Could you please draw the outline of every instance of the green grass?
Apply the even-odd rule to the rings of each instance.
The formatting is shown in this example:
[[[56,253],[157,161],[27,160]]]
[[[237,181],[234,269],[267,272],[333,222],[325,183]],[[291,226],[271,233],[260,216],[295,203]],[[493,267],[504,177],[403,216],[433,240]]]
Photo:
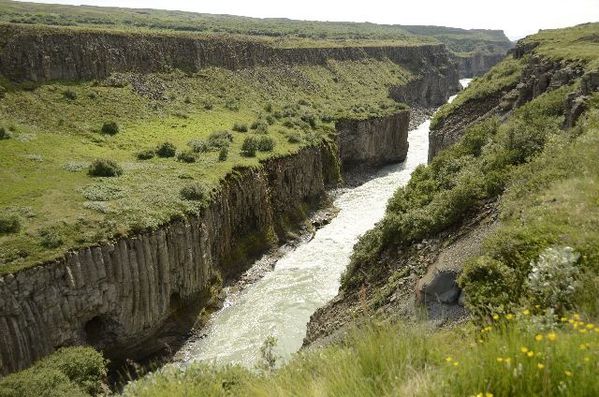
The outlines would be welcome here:
[[[133,231],[156,227],[182,215],[197,212],[207,202],[183,200],[179,191],[192,180],[202,184],[209,190],[217,188],[220,180],[236,166],[256,166],[265,158],[293,153],[305,146],[320,144],[334,131],[334,119],[345,117],[361,119],[393,113],[403,106],[387,98],[388,86],[406,83],[411,76],[404,68],[389,61],[366,60],[359,62],[330,62],[325,66],[266,67],[236,71],[213,68],[189,76],[180,72],[139,76],[115,75],[105,81],[78,83],[53,82],[33,89],[3,82],[7,91],[0,103],[0,125],[9,129],[12,138],[0,140],[0,178],[3,182],[0,198],[1,216],[19,216],[21,227],[18,233],[0,234],[0,273],[6,273],[59,256],[68,249],[85,246]],[[179,151],[189,151],[188,141],[205,140],[215,131],[232,130],[236,122],[251,125],[258,119],[275,145],[272,152],[257,152],[256,158],[241,156],[241,146],[246,136],[261,136],[260,131],[232,132],[234,138],[225,161],[219,161],[219,150],[198,154],[196,163],[187,163],[170,158],[137,159],[139,151],[154,149],[165,141],[172,142]],[[87,173],[88,166],[96,158],[113,160],[123,168],[123,175],[112,178],[91,178]],[[54,249],[43,246],[43,234],[49,230],[60,236],[63,243]],[[120,131],[113,135],[102,133],[101,129],[106,122],[117,122]],[[68,90],[76,99],[68,99],[62,94]],[[110,191],[108,195],[97,196],[97,191]]]
[[[341,344],[299,354],[291,362],[274,372],[258,373],[236,367],[220,368],[198,365],[185,370],[166,369],[127,386],[124,396],[149,397],[203,395],[210,396],[392,396],[402,395],[417,396],[469,396],[490,393],[494,396],[555,395],[583,396],[596,395],[599,390],[599,380],[596,376],[599,354],[599,335],[595,330],[596,326],[571,317],[572,323],[556,321],[542,324],[540,318],[519,314],[509,321],[504,317],[478,330],[469,325],[437,332],[422,326],[373,323],[354,330]]]

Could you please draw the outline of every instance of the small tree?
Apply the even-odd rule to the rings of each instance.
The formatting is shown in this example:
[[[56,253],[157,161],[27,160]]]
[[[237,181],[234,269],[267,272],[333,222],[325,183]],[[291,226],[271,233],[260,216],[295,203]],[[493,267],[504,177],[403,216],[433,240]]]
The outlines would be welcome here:
[[[174,157],[176,153],[176,149],[175,145],[169,142],[165,142],[158,146],[156,150],[156,154],[160,157],[165,158]]]
[[[118,164],[112,160],[104,159],[97,159],[92,162],[87,173],[91,176],[98,177],[113,177],[120,176],[123,172],[122,168]]]
[[[68,100],[76,100],[77,98],[77,93],[70,89],[66,89],[68,90],[63,91],[63,97]]]
[[[113,121],[109,122],[107,122],[103,123],[101,130],[102,133],[110,135],[114,135],[118,133],[119,131],[119,127],[117,123]]]
[[[241,154],[246,157],[254,157],[258,148],[258,141],[253,137],[250,136],[245,138],[241,148]]]

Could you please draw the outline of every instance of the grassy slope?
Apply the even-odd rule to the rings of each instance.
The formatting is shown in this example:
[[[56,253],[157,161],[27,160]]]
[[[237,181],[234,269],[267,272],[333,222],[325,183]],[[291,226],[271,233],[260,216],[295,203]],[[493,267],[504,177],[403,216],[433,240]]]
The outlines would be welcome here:
[[[294,152],[304,145],[318,144],[335,126],[330,120],[343,116],[360,118],[391,113],[399,106],[386,96],[389,85],[404,83],[410,74],[399,66],[387,61],[365,61],[361,62],[331,62],[326,66],[302,66],[285,69],[263,68],[234,72],[221,69],[208,69],[192,77],[177,73],[145,76],[141,80],[146,92],[160,93],[157,100],[138,94],[130,83],[124,87],[107,86],[103,83],[47,84],[30,91],[8,85],[9,90],[0,102],[0,125],[13,131],[11,140],[0,140],[1,178],[0,207],[4,214],[17,214],[24,225],[19,233],[0,235],[0,272],[4,273],[59,255],[67,249],[86,245],[134,229],[157,226],[176,216],[197,210],[203,203],[183,200],[178,191],[193,179],[212,189],[235,165],[257,165],[260,159]],[[193,139],[205,140],[210,133],[220,130],[230,130],[235,123],[251,124],[268,116],[275,122],[267,130],[276,143],[273,154],[260,152],[256,158],[243,158],[239,152],[245,135],[254,133],[234,133],[234,138],[227,161],[218,162],[218,152],[202,153],[196,163],[188,164],[169,159],[137,160],[135,155],[139,150],[155,148],[161,142],[170,141],[180,150],[189,150],[187,143]],[[124,167],[124,175],[117,178],[90,178],[86,173],[88,164],[95,158],[113,159]],[[54,230],[64,242],[57,248],[42,247],[42,230]],[[99,132],[105,121],[116,121],[122,130],[113,137]],[[301,143],[288,143],[289,134],[299,135]],[[75,93],[76,100],[64,98],[65,90]],[[101,202],[93,197],[99,192],[104,196]],[[314,119],[313,126],[301,120],[302,115],[305,120]],[[271,103],[273,110],[265,111],[265,105]]]
[[[368,23],[302,21],[283,19],[262,19],[225,15],[217,15],[175,11],[91,7],[86,5],[81,7],[13,2],[5,0],[0,0],[0,21],[8,22],[71,26],[92,26],[112,29],[159,30],[200,33],[205,34],[228,34],[249,35],[266,39],[275,45],[287,47],[305,46],[358,45],[388,45],[402,43],[443,42],[455,53],[467,53],[475,51],[489,52],[509,48],[511,42],[499,31],[469,30],[441,27],[429,27],[390,25],[380,25]]]

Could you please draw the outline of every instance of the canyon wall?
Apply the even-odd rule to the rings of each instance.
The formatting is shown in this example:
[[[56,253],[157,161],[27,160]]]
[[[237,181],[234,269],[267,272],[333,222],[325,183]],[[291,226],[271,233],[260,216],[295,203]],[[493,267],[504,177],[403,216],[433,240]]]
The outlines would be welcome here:
[[[114,72],[136,72],[141,73],[160,72],[178,69],[192,73],[207,67],[218,67],[233,69],[282,64],[313,64],[324,65],[328,59],[342,60],[387,59],[415,70],[441,66],[456,69],[445,46],[441,44],[410,46],[335,47],[327,48],[276,48],[258,42],[222,37],[207,37],[179,34],[146,34],[58,28],[43,28],[18,25],[2,24],[0,28],[0,74],[13,81],[89,80],[105,78]]]
[[[306,207],[314,208],[324,199],[326,186],[338,183],[340,156],[347,165],[365,162],[375,165],[404,160],[407,147],[408,111],[401,111],[397,115],[354,122],[347,120],[339,124],[338,150],[333,144],[304,148],[294,155],[264,161],[259,168],[235,169],[222,183],[209,206],[195,216],[173,222],[158,229],[69,253],[59,259],[0,278],[0,373],[8,373],[25,367],[62,346],[88,344],[104,351],[108,358],[118,361],[127,358],[139,359],[165,349],[189,329],[200,310],[207,305],[220,286],[219,280],[235,278],[258,256],[264,253],[279,239],[284,238],[284,223],[301,221],[297,214],[303,214]]]
[[[363,165],[375,167],[402,161],[406,157],[408,149],[407,139],[408,135],[410,112],[406,110],[388,116],[363,120],[341,120],[336,123],[338,134],[339,157],[344,170],[349,169],[356,165]],[[396,133],[388,133],[392,130]]]
[[[459,55],[454,57],[458,67],[458,71],[460,78],[469,78],[483,75],[503,59],[506,55],[506,53],[499,53],[487,54],[476,52],[468,56]]]

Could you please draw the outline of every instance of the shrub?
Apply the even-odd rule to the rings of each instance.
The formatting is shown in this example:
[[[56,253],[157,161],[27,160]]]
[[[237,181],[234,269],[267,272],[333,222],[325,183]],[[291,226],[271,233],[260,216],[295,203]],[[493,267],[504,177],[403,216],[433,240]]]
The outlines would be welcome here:
[[[297,132],[293,131],[295,132],[289,132],[291,133],[287,134],[287,141],[290,143],[300,143],[302,140],[301,134]]]
[[[236,101],[229,101],[225,103],[225,108],[232,111],[239,111],[240,106],[239,105]]]
[[[275,117],[271,116],[273,115],[270,115],[270,114],[265,117],[266,122],[270,125],[273,125],[276,121]]]
[[[577,264],[580,255],[569,247],[563,247],[561,248],[548,248],[541,253],[537,261],[531,264],[532,268],[526,283],[529,299],[533,305],[539,305],[544,308],[552,308],[560,310],[572,308],[572,298],[580,284],[579,277],[579,271]]]
[[[175,145],[169,142],[165,142],[158,146],[156,150],[156,154],[160,157],[165,158],[174,157],[176,153],[176,149]]]
[[[192,150],[193,152],[198,153],[203,153],[208,151],[209,149],[208,145],[205,141],[201,140],[192,140],[187,143],[187,144]]]
[[[258,142],[256,138],[251,136],[245,138],[241,148],[241,152],[242,156],[249,157],[254,157],[258,148]]]
[[[233,140],[233,134],[228,131],[217,131],[212,133],[211,133],[208,139],[208,146],[210,150],[219,150],[224,147],[228,147]]]
[[[118,133],[119,131],[119,127],[117,123],[115,122],[104,122],[102,126],[101,131],[102,133],[110,135],[114,135]]]
[[[107,374],[106,368],[107,362],[100,353],[88,347],[69,347],[60,349],[51,355],[39,361],[30,368],[7,376],[0,380],[0,395],[8,397],[27,396],[80,397],[102,394],[103,384]]]
[[[177,160],[182,162],[189,163],[193,163],[197,161],[197,155],[192,151],[182,151],[177,154]]]
[[[87,173],[91,176],[98,177],[113,177],[120,176],[123,172],[122,168],[115,162],[111,160],[105,159],[97,159],[92,162]]]
[[[77,93],[69,89],[68,89],[64,91],[63,92],[62,94],[65,99],[70,100],[76,100],[77,98]]]
[[[500,261],[492,258],[483,256],[469,262],[465,266],[462,274],[459,279],[459,283],[466,295],[466,301],[468,305],[472,310],[481,314],[488,314],[493,311],[500,311],[503,309],[508,309],[513,300],[511,295],[519,294],[520,286],[521,285],[514,270],[510,268]]]
[[[214,106],[211,102],[205,102],[203,107],[204,107],[205,110],[212,110]]]
[[[198,183],[194,183],[183,187],[180,191],[180,194],[183,199],[193,201],[201,201],[208,198],[208,190],[202,185]]]
[[[39,235],[41,239],[40,243],[43,247],[51,249],[57,248],[61,246],[64,242],[62,237],[58,230],[54,228],[45,228],[40,231]]]
[[[0,140],[2,140],[9,139],[11,136],[9,132],[3,127],[0,127]]]
[[[254,122],[253,122],[250,128],[258,133],[266,133],[268,129],[268,123],[262,120],[258,120]]]
[[[14,214],[9,215],[7,214],[0,214],[0,233],[16,233],[20,230],[21,226],[20,218]]]
[[[272,112],[273,108],[273,107],[272,103],[268,103],[264,106],[264,110],[269,113]]]
[[[222,161],[226,161],[228,157],[228,148],[226,147],[224,147],[220,149],[219,154],[218,160],[222,162]]]
[[[145,160],[152,159],[155,155],[155,151],[150,149],[146,149],[137,153],[136,157],[140,160]]]
[[[268,136],[263,136],[258,139],[257,144],[257,148],[259,151],[266,152],[272,151],[274,149],[275,143],[272,137]]]
[[[243,123],[235,123],[232,129],[237,132],[246,132],[248,131],[248,127],[247,124]]]

